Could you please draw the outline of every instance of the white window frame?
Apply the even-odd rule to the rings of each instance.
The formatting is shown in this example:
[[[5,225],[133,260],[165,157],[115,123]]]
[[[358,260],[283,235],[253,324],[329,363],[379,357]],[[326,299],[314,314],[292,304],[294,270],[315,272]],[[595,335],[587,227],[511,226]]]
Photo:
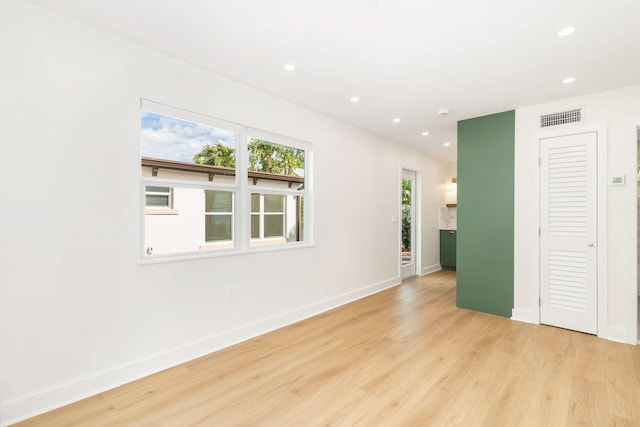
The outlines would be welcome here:
[[[248,199],[250,204],[250,193],[261,193],[261,213],[263,209],[263,194],[274,194],[286,196],[301,196],[304,200],[303,210],[304,224],[300,242],[287,242],[280,244],[273,244],[261,246],[253,246],[251,250],[267,250],[276,248],[300,245],[311,244],[312,234],[312,215],[310,215],[312,204],[312,165],[313,151],[310,143],[292,138],[260,130],[249,128],[246,139],[245,148],[246,157],[248,154],[248,145],[252,138],[255,138],[305,151],[305,164],[304,189],[300,190],[294,189],[277,189],[262,185],[259,179],[255,185],[250,185]],[[286,197],[285,200],[285,213],[283,217],[286,221]],[[263,236],[263,231],[261,230],[261,236]],[[249,222],[251,215],[248,215]],[[258,239],[253,239],[254,243]]]
[[[199,258],[239,255],[248,253],[295,249],[313,246],[313,210],[312,183],[313,147],[311,143],[265,131],[244,126],[212,117],[142,99],[139,112],[147,111],[183,120],[236,132],[236,167],[235,184],[186,180],[166,179],[159,177],[141,177],[141,211],[140,264],[177,261]],[[201,249],[207,250],[166,254],[147,255],[145,244],[145,219],[146,203],[145,186],[161,186],[173,188],[178,187],[194,188],[207,190],[232,192],[233,207],[232,220],[233,247],[215,248],[215,242],[206,242],[203,234]],[[252,246],[251,231],[251,193],[261,193],[261,205],[264,200],[264,194],[292,195],[304,197],[304,224],[299,241],[265,245]],[[291,189],[275,189],[261,184],[259,179],[255,185],[249,183],[248,166],[248,145],[251,138],[257,138],[305,151],[304,186],[303,190]],[[287,219],[286,198],[283,215],[283,222]]]

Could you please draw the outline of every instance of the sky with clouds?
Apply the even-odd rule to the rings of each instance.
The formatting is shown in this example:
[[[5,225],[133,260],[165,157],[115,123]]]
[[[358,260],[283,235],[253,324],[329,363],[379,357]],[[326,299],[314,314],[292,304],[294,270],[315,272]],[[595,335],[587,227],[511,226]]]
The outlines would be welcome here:
[[[150,112],[142,111],[141,124],[141,156],[186,162],[192,163],[194,155],[202,150],[206,144],[215,144],[218,140],[227,146],[235,147],[235,133],[230,131]]]

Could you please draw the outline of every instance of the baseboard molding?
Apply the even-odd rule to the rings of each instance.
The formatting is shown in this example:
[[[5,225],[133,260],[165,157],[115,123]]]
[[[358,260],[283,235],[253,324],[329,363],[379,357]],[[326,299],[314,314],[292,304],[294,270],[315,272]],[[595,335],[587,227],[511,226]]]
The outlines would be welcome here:
[[[429,266],[421,269],[421,274],[419,275],[423,276],[434,272],[439,271],[442,269],[440,264],[436,264]]]
[[[514,308],[512,312],[511,320],[519,321],[521,322],[535,324],[539,324],[538,314],[531,310],[518,309]]]
[[[601,338],[617,342],[634,345],[637,345],[638,337],[635,333],[625,328],[611,327],[607,327],[605,328],[599,328],[597,336]]]
[[[220,334],[111,369],[69,382],[25,397],[0,404],[0,427],[5,427],[10,425],[136,380],[266,333],[300,321],[400,284],[400,277],[394,277],[387,280],[367,286],[278,315]]]

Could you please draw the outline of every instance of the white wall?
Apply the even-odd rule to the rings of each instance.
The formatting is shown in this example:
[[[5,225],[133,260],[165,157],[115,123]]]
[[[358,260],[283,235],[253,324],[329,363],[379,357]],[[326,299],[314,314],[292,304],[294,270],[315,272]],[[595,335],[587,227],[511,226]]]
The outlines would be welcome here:
[[[0,229],[0,425],[8,423],[144,375],[399,283],[399,226],[390,220],[399,213],[401,167],[422,172],[422,271],[438,269],[437,207],[444,203],[444,184],[449,175],[448,165],[410,147],[397,144],[155,52],[85,26],[19,0],[5,0],[0,3],[0,81],[3,153],[0,157],[0,172],[3,184],[3,225]],[[139,98],[144,98],[311,142],[314,146],[315,246],[307,249],[138,266],[140,238],[140,193]],[[235,302],[226,302],[227,287],[235,286]]]
[[[612,176],[626,175],[627,183],[623,186],[607,186],[604,194],[599,194],[599,201],[605,200],[608,233],[606,242],[607,262],[606,280],[598,286],[607,286],[600,295],[605,299],[600,307],[598,335],[604,338],[636,344],[637,340],[636,301],[636,228],[636,187],[635,182],[637,159],[636,129],[640,124],[640,85],[524,108],[516,109],[515,162],[515,259],[514,319],[539,323],[539,312],[537,304],[538,284],[535,280],[537,266],[530,261],[537,256],[532,252],[537,234],[535,183],[537,176],[537,148],[539,131],[537,127],[540,115],[583,107],[584,120],[579,129],[605,130],[607,143],[605,179]],[[565,126],[569,133],[573,126]]]

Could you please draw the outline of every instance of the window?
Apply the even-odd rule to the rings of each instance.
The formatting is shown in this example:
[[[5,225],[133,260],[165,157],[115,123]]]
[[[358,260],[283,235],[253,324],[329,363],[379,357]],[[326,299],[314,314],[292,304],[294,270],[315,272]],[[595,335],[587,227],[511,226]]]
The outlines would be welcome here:
[[[310,195],[307,186],[311,145],[301,141],[241,126],[206,116],[143,100],[141,106],[141,172],[142,176],[144,241],[142,250],[143,258],[182,257],[205,253],[239,253],[263,246],[274,247],[310,243],[309,228],[304,226],[304,219],[310,217],[304,202]],[[246,178],[240,179],[240,170]]]
[[[285,235],[285,196],[282,195],[251,193],[251,235],[252,239],[258,239],[273,238],[284,239]]]
[[[261,134],[255,131],[250,133],[247,146],[248,152],[248,178],[252,185],[251,202],[251,246],[260,246],[270,244],[297,242],[302,241],[302,199],[305,192],[305,149],[274,141],[272,136]],[[259,188],[259,192],[253,190]]]
[[[145,186],[145,206],[149,207],[158,208],[172,208],[172,187],[150,186]]]
[[[205,205],[204,209],[205,215],[205,242],[218,242],[222,241],[233,242],[233,193],[224,191],[205,190]]]

